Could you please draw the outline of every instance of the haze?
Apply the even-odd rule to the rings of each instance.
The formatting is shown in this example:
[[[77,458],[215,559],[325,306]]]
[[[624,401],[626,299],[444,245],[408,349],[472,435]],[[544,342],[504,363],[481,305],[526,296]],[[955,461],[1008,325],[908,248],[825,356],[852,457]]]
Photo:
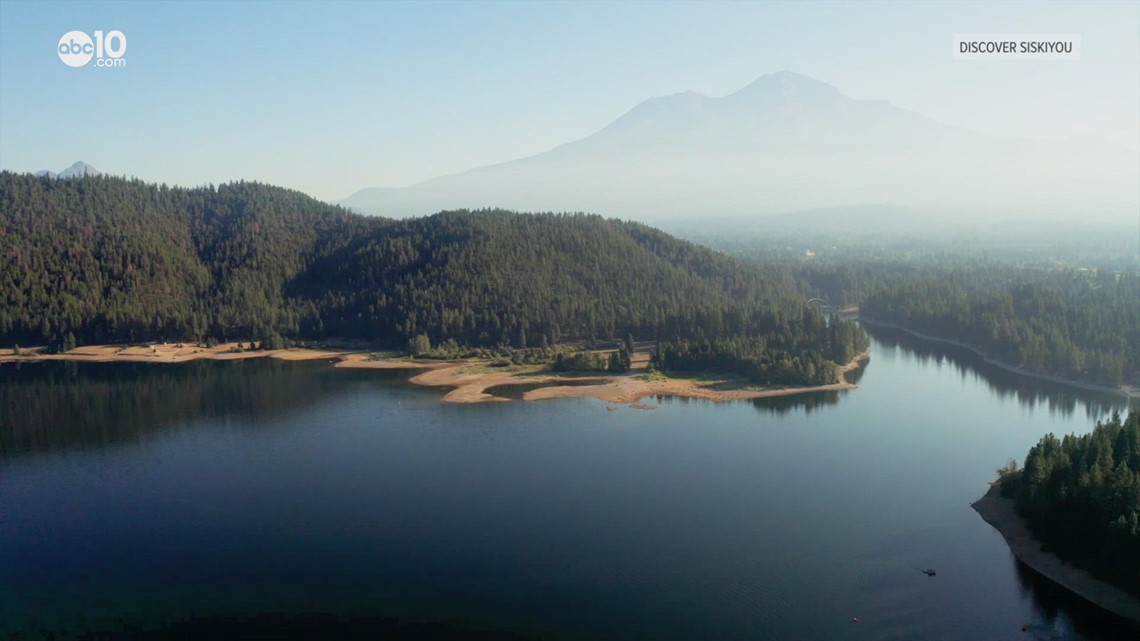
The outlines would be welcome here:
[[[0,168],[18,171],[60,170],[81,159],[107,173],[184,185],[247,179],[289,186],[319,198],[389,215],[423,214],[447,206],[588,210],[651,221],[685,215],[753,215],[822,207],[902,205],[943,217],[1036,216],[1135,223],[1140,191],[1137,177],[1140,130],[1140,6],[1134,3],[962,4],[489,4],[214,4],[208,12],[189,5],[4,2],[0,4]],[[952,60],[950,38],[958,32],[1082,33],[1084,48],[1079,61],[985,62]],[[61,64],[51,47],[69,29],[122,29],[129,39],[128,68],[107,70],[73,69]]]
[[[647,100],[593,135],[533,157],[432,180],[407,189],[365,189],[343,202],[363,212],[391,215],[424,215],[443,209],[496,205],[523,210],[585,210],[657,221],[712,213],[728,216],[763,215],[795,210],[842,207],[870,203],[912,206],[917,212],[962,221],[993,217],[1060,217],[1080,211],[1085,221],[1128,223],[1139,209],[1140,155],[1097,139],[1051,141],[989,136],[965,129],[944,126],[884,101],[854,101],[829,85],[790,71],[764,75],[733,94],[715,98],[692,92]]]

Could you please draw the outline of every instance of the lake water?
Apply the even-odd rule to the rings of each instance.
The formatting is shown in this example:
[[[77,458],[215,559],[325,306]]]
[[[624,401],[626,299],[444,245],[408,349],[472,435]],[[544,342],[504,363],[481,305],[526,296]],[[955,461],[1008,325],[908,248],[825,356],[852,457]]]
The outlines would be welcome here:
[[[878,331],[857,391],[725,404],[659,398],[657,410],[608,409],[603,401],[578,399],[458,406],[439,403],[440,391],[401,383],[401,374],[268,360],[157,365],[48,363],[0,366],[0,638],[47,638],[42,629],[68,635],[78,630],[179,631],[204,639],[234,629],[311,629],[368,639],[397,629],[403,638],[482,631],[476,638],[613,639],[822,639],[1134,639],[1117,620],[1054,588],[1015,561],[999,535],[969,508],[1005,461],[1023,455],[1044,433],[1088,432],[1094,419],[1125,408],[1117,398],[1085,394],[1004,373],[962,353]]]

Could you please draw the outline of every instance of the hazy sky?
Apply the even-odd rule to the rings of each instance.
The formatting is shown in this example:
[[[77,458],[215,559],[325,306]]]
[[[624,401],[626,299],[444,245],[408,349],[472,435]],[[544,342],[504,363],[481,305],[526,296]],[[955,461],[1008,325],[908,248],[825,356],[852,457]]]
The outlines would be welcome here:
[[[1076,3],[702,3],[583,3],[155,2],[83,3],[0,0],[0,168],[18,171],[60,170],[81,158],[105,172],[186,185],[246,178],[297,188],[322,199],[338,200],[366,186],[402,186],[436,176],[527,155],[591,134],[646,98],[692,89],[712,95],[731,93],[762,74],[788,69],[831,83],[854,98],[885,99],[943,122],[992,133],[1041,137],[1096,135],[1137,151],[1140,145],[1140,2]],[[965,61],[952,59],[951,38],[956,33],[1080,33],[1083,53],[1080,61]],[[55,53],[64,32],[117,29],[127,35],[126,68],[67,67]]]

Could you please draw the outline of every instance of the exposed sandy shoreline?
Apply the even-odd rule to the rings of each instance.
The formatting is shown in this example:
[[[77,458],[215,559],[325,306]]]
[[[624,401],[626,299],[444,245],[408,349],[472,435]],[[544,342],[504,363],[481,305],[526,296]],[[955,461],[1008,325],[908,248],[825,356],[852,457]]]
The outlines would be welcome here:
[[[545,371],[529,374],[472,370],[478,363],[466,362],[457,363],[402,360],[368,360],[365,355],[347,355],[337,363],[336,367],[423,368],[428,370],[411,378],[411,382],[419,385],[453,388],[441,399],[446,402],[463,403],[493,402],[511,400],[487,393],[488,389],[508,385],[550,385],[525,392],[521,397],[527,401],[569,397],[595,398],[612,403],[635,404],[645,397],[657,395],[686,397],[714,401],[743,400],[827,391],[851,390],[858,386],[841,379],[844,373],[858,366],[869,357],[869,350],[858,355],[849,363],[840,368],[840,382],[823,386],[764,389],[718,389],[702,386],[692,379],[674,378],[653,382],[645,377],[649,355],[641,351],[633,356],[633,368],[627,374],[615,375],[604,374],[593,375],[553,374]]]
[[[1140,389],[1127,386],[1113,387],[1073,380],[1051,375],[1026,370],[994,359],[975,347],[966,343],[952,339],[941,338],[929,335],[894,324],[870,319],[860,316],[859,321],[868,325],[898,330],[920,339],[941,343],[968,350],[983,359],[986,363],[1020,375],[1092,391],[1123,395],[1127,399],[1140,399]]]
[[[840,391],[856,389],[856,385],[846,381],[843,375],[869,358],[869,349],[856,356],[851,362],[840,367],[840,381],[832,384],[809,387],[795,387],[760,389],[715,389],[697,384],[694,380],[683,378],[672,378],[662,381],[651,381],[637,375],[639,370],[635,368],[629,375],[603,377],[604,381],[596,385],[580,386],[551,386],[528,391],[523,396],[524,400],[537,400],[566,397],[583,397],[596,398],[614,403],[635,403],[648,396],[674,396],[716,401],[746,400],[830,391]]]
[[[55,354],[41,354],[38,347],[26,348],[23,355],[17,356],[8,351],[0,356],[0,362],[29,362],[53,360],[87,362],[139,362],[174,363],[205,359],[210,360],[232,360],[265,357],[270,357],[286,360],[312,360],[341,358],[350,352],[336,350],[292,349],[257,351],[229,351],[237,347],[237,342],[222,344],[209,348],[187,343],[171,344],[158,344],[146,346],[98,345],[80,347],[65,353]]]
[[[999,483],[994,483],[986,494],[972,505],[982,518],[999,532],[1005,539],[1012,553],[1022,562],[1050,580],[1092,603],[1129,621],[1134,625],[1140,626],[1140,599],[1098,579],[1088,572],[1077,568],[1044,551],[1015,510],[1012,500],[1000,496]]]
[[[649,354],[642,352],[634,354],[632,371],[624,374],[581,375],[552,373],[547,370],[528,372],[494,371],[475,361],[439,361],[404,359],[374,359],[366,352],[346,350],[319,350],[298,348],[261,351],[230,352],[238,343],[227,343],[211,348],[175,344],[128,347],[118,346],[86,346],[61,354],[39,354],[31,347],[23,356],[0,355],[0,362],[26,362],[45,361],[178,363],[201,359],[222,360],[267,357],[289,360],[336,360],[336,367],[394,369],[422,369],[426,371],[411,377],[410,382],[423,386],[452,388],[441,399],[446,402],[461,403],[493,402],[511,400],[489,394],[488,389],[508,385],[550,385],[525,392],[521,397],[527,401],[567,397],[588,397],[615,403],[634,404],[648,396],[676,396],[716,401],[744,400],[819,392],[852,390],[858,386],[844,380],[843,375],[869,358],[869,350],[858,355],[849,363],[840,368],[840,381],[829,385],[806,387],[725,389],[710,387],[690,378],[672,378],[654,381],[645,377]]]

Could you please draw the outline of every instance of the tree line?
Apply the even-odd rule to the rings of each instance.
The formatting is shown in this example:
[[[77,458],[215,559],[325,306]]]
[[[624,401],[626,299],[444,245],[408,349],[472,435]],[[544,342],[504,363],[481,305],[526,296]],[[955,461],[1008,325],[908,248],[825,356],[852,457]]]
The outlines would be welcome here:
[[[918,272],[876,289],[863,300],[860,314],[924,333],[967,343],[996,360],[1031,371],[1076,380],[1111,385],[1140,383],[1140,273],[1084,270],[1020,270],[993,266]]]
[[[1041,374],[1111,386],[1140,384],[1140,271],[1125,269],[1083,268],[1056,262],[1015,263],[944,254],[917,258],[865,256],[823,260],[768,261],[792,269],[802,295],[822,298],[833,306],[858,305],[861,318],[894,324],[920,333],[966,343],[998,361]]]
[[[1018,511],[1041,540],[1065,560],[1089,569],[1136,594],[1140,594],[1140,412],[1133,411],[1124,419],[1117,412],[1109,420],[1097,423],[1092,432],[1083,436],[1067,435],[1060,439],[1050,433],[1030,450],[1021,469],[1014,461],[1000,470],[1002,494],[1014,500]]]
[[[677,339],[664,341],[658,345],[651,362],[655,368],[677,371],[731,371],[754,383],[763,385],[802,384],[822,385],[836,382],[839,377],[838,365],[847,363],[869,347],[869,338],[856,324],[832,315],[826,322],[817,308],[805,308],[796,325],[800,330],[797,334],[781,331],[771,331],[771,327],[787,321],[776,317],[762,319],[755,332],[700,340]]]

